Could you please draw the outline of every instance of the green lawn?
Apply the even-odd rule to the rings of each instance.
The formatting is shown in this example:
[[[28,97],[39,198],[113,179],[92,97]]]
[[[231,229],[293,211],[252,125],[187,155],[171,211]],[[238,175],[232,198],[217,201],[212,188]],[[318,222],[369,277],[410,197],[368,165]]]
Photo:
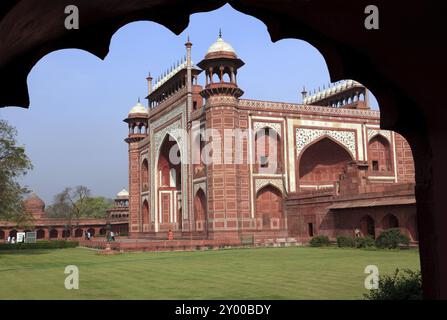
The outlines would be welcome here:
[[[329,248],[290,247],[284,248],[235,249],[230,250],[185,252],[163,252],[131,253],[108,256],[97,255],[95,251],[81,248],[0,253],[0,299],[361,299],[364,292],[365,266],[372,264],[378,266],[381,274],[392,273],[397,268],[419,269],[418,250],[391,251]],[[67,265],[77,265],[80,273],[80,290],[66,290],[64,286],[65,275],[64,270]]]

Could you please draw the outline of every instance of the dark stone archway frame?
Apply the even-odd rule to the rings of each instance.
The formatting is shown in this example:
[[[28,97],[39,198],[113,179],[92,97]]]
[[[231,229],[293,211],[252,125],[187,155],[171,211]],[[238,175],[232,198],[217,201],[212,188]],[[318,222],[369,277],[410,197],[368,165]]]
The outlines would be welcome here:
[[[366,85],[376,96],[381,107],[381,123],[383,128],[397,131],[407,139],[412,147],[415,160],[417,185],[416,190],[421,261],[424,284],[424,294],[426,298],[447,298],[447,257],[444,253],[447,247],[447,217],[444,213],[444,184],[447,179],[447,169],[443,167],[447,159],[445,144],[447,137],[447,110],[443,108],[444,76],[447,70],[446,65],[447,47],[442,43],[447,37],[443,23],[447,5],[445,1],[430,0],[411,5],[405,1],[374,0],[380,11],[380,29],[372,31],[363,27],[365,17],[364,10],[371,1],[361,0],[229,0],[197,0],[193,1],[175,0],[65,0],[51,1],[29,0],[3,0],[0,4],[0,106],[30,106],[26,79],[32,67],[44,56],[53,51],[65,48],[76,48],[83,49],[101,58],[107,55],[111,37],[122,26],[133,21],[146,20],[158,22],[178,34],[188,26],[189,14],[217,9],[228,2],[237,10],[255,17],[265,23],[273,41],[288,38],[303,39],[318,49],[326,60],[332,81],[343,79],[354,79]],[[77,5],[81,13],[81,29],[68,31],[64,27],[64,8],[68,5]]]

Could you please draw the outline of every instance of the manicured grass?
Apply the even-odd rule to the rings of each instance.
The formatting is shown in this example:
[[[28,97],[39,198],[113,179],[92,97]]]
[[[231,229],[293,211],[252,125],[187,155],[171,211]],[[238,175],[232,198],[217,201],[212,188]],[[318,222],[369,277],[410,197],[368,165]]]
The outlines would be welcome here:
[[[373,251],[354,249],[295,247],[285,248],[235,249],[218,251],[131,253],[108,256],[97,255],[95,251],[79,248],[51,250],[34,250],[15,252],[0,253],[0,299],[361,299],[364,292],[365,266],[372,264],[378,266],[381,273],[393,273],[396,268],[420,269],[418,251],[414,250],[391,251],[383,250]],[[67,265],[77,265],[80,273],[80,290],[66,290],[64,286],[65,275],[64,270]]]

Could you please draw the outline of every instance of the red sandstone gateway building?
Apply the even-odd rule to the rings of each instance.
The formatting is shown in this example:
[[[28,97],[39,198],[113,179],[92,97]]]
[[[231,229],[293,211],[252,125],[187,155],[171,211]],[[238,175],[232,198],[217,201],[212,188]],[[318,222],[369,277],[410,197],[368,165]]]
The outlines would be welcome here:
[[[152,83],[153,79],[149,75],[149,109],[139,103],[133,107],[124,121],[128,123],[129,134],[126,140],[129,146],[129,229],[131,238],[166,238],[168,230],[172,230],[176,238],[217,239],[240,239],[247,236],[259,241],[296,238],[305,240],[319,233],[332,237],[339,235],[352,235],[357,227],[365,234],[376,235],[383,229],[399,227],[416,242],[413,158],[409,146],[402,136],[394,132],[381,130],[379,126],[379,112],[369,108],[367,90],[359,83],[350,80],[331,85],[311,95],[303,90],[303,104],[240,99],[244,91],[237,85],[237,74],[244,63],[236,54],[235,50],[220,37],[211,45],[203,60],[195,66],[191,61],[191,42],[187,40],[185,57]],[[210,163],[204,160],[207,156],[216,159],[232,158],[234,162],[214,161]],[[205,73],[205,86],[198,84],[198,75]]]

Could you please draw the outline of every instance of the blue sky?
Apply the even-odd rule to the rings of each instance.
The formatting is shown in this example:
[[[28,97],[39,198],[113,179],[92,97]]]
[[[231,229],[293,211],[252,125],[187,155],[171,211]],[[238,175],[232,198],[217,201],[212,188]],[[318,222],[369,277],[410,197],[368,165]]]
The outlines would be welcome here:
[[[7,120],[19,130],[19,143],[25,146],[35,168],[20,181],[39,194],[49,204],[53,201],[53,196],[67,186],[85,185],[91,189],[93,194],[112,197],[123,188],[128,187],[128,160],[127,145],[123,140],[127,134],[127,126],[122,121],[139,97],[144,98],[147,94],[147,83],[145,79],[150,71],[154,79],[185,54],[184,44],[189,33],[192,44],[192,60],[197,63],[202,59],[208,48],[216,40],[220,27],[224,39],[234,47],[238,55],[247,64],[238,72],[238,84],[245,92],[243,98],[301,103],[300,93],[304,84],[310,90],[329,83],[329,75],[325,61],[316,49],[304,41],[288,39],[273,44],[264,24],[256,19],[238,12],[227,5],[216,11],[191,15],[189,27],[178,37],[160,24],[145,21],[128,24],[116,32],[112,39],[109,53],[104,61],[84,51],[72,49],[58,51],[47,55],[37,63],[28,77],[31,104],[30,109],[12,108],[0,109],[0,117]],[[371,97],[372,104],[377,105],[375,98]]]

